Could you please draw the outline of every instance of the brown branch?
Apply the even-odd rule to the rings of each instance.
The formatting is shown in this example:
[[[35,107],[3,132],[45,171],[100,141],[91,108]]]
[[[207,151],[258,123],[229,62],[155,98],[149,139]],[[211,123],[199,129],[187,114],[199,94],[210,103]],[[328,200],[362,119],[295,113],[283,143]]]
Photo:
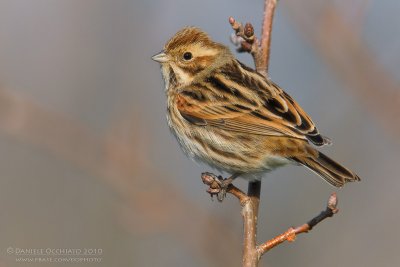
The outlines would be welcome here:
[[[254,34],[254,28],[251,23],[246,23],[245,26],[238,22],[232,17],[229,18],[229,22],[234,30],[235,32],[231,39],[238,47],[238,52],[248,52],[252,55],[255,65],[257,71],[266,77],[268,77],[268,70],[271,40],[272,24],[277,0],[265,0],[264,5],[264,15],[261,39],[260,42]],[[261,256],[258,253],[256,235],[257,237],[257,222],[261,188],[261,181],[257,181],[255,182],[249,182],[248,189],[248,193],[245,199],[242,194],[239,195],[239,199],[241,203],[244,229],[243,254],[242,266],[251,267],[257,267]],[[227,192],[237,192],[236,189]]]
[[[242,206],[245,205],[246,202],[250,200],[248,196],[241,190],[232,184],[228,187],[227,193],[229,193],[238,198]]]
[[[243,251],[243,266],[249,267],[253,267],[258,266],[259,260],[257,249],[257,239],[256,241],[257,233],[257,226],[258,214],[260,198],[261,185],[261,181],[254,182],[249,182],[248,189],[248,196],[250,200],[247,205],[242,205],[242,212],[244,228]]]
[[[264,75],[267,76],[269,63],[270,53],[271,36],[272,30],[272,26],[275,9],[278,0],[266,0],[264,10],[264,18],[262,31],[261,46],[261,50],[260,54],[257,58],[258,62],[256,62],[257,70]]]
[[[257,224],[261,187],[261,181],[257,181],[255,182],[249,182],[248,187],[248,196],[251,200],[242,205],[242,212],[244,228],[243,255],[242,266],[249,267],[257,267],[260,259],[258,253],[256,236],[257,238]],[[260,44],[254,36],[254,30],[251,24],[247,23],[243,29],[245,37],[249,40],[253,40],[252,47],[254,47],[251,52],[257,71],[266,77],[268,69],[271,39],[272,25],[273,17],[277,0],[265,0],[264,5],[264,13],[262,35]]]
[[[272,25],[273,16],[277,0],[265,0],[264,17],[262,35],[260,42],[254,34],[254,28],[251,23],[246,23],[245,26],[238,22],[232,17],[229,18],[229,22],[236,33],[231,38],[232,42],[238,46],[238,52],[247,52],[252,55],[257,71],[266,77],[268,68],[270,49]],[[244,229],[242,266],[251,267],[257,267],[261,256],[258,250],[256,236],[257,238],[257,224],[261,187],[261,181],[255,182],[249,182],[247,195],[242,191],[231,184],[227,188],[226,192],[231,194],[238,198],[242,206],[243,228]],[[209,173],[202,173],[202,182],[209,186],[208,192],[211,196],[218,195],[218,200],[222,200],[225,193],[221,187],[222,178]]]
[[[331,217],[338,212],[337,205],[337,197],[334,192],[329,199],[326,210],[322,212],[307,223],[295,228],[290,228],[285,232],[270,240],[258,246],[256,242],[257,227],[258,209],[260,198],[260,194],[261,182],[249,183],[248,195],[244,198],[243,192],[236,194],[237,188],[233,186],[226,192],[233,193],[240,200],[242,207],[242,212],[244,228],[243,261],[243,266],[258,266],[259,261],[263,254],[285,241],[294,241],[297,235],[301,233],[305,233],[309,231],[316,225],[326,218]],[[235,33],[232,37],[232,42],[238,46],[238,52],[247,52],[252,55],[257,71],[267,77],[270,54],[271,35],[273,18],[277,2],[277,0],[265,0],[264,17],[261,40],[258,40],[254,33],[254,29],[252,24],[248,23],[244,26],[231,17],[228,19]]]
[[[242,266],[257,266],[259,261],[256,238],[257,234],[257,225],[258,211],[260,196],[261,182],[257,181],[258,182],[249,182],[248,191],[247,195],[241,190],[232,184],[227,187],[226,192],[231,194],[239,200],[242,207],[243,227],[244,231],[243,238],[243,253]],[[218,195],[218,200],[222,201],[223,198],[220,198],[220,193],[225,194],[221,185],[224,179],[220,176],[206,172],[201,175],[203,183],[209,186],[208,192],[211,196]]]
[[[262,244],[257,247],[258,257],[260,257],[267,252],[276,246],[286,241],[293,242],[298,234],[305,233],[309,232],[314,227],[326,218],[331,217],[338,212],[337,205],[338,202],[336,193],[332,193],[328,201],[326,209],[319,214],[308,222],[302,225],[295,228],[291,227],[285,232]]]

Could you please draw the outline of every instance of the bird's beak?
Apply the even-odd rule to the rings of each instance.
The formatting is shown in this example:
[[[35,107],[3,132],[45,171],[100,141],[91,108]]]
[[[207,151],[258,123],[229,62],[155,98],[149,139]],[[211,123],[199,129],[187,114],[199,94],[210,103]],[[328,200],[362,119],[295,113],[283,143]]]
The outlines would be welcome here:
[[[164,63],[168,61],[168,57],[162,50],[161,52],[157,54],[152,57],[153,60],[158,62],[160,63]]]

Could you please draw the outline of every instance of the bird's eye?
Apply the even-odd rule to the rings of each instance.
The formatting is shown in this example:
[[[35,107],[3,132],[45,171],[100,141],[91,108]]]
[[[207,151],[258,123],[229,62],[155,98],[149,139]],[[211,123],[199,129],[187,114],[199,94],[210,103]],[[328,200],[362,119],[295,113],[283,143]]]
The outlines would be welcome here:
[[[192,59],[192,57],[193,57],[191,52],[185,52],[183,55],[184,60],[186,60],[187,61]]]

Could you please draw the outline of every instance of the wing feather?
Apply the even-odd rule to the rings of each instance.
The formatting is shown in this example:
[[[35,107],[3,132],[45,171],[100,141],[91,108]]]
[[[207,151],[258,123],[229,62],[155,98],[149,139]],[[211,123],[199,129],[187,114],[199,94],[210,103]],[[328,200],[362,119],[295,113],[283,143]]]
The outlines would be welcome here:
[[[311,119],[299,105],[285,92],[278,86],[236,60],[221,68],[204,79],[188,87],[183,88],[179,91],[176,99],[178,109],[185,119],[198,125],[216,127],[226,130],[258,135],[277,136],[284,136],[308,140],[317,145],[322,145],[328,142],[328,139],[324,139],[319,133]]]

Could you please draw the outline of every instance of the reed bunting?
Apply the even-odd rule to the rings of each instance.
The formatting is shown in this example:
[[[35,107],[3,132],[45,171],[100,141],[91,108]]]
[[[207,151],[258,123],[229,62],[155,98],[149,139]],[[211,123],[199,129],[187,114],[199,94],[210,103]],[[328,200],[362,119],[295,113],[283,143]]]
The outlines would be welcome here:
[[[160,63],[165,84],[167,99],[167,118],[170,129],[187,155],[192,158],[232,174],[225,186],[238,176],[253,180],[261,178],[262,174],[289,163],[300,164],[312,170],[333,186],[341,187],[347,182],[357,181],[361,179],[353,172],[339,164],[317,150],[311,145],[320,146],[330,143],[329,139],[321,135],[308,115],[290,96],[277,85],[251,68],[238,61],[226,46],[212,41],[206,33],[196,27],[187,27],[176,33],[166,44],[162,52],[151,58]]]

